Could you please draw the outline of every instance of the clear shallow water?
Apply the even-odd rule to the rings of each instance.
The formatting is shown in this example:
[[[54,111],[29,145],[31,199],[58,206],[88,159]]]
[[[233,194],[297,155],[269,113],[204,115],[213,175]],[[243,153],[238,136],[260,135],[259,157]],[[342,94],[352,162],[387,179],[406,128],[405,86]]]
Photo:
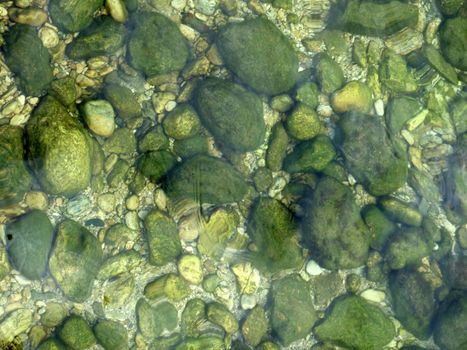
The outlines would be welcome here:
[[[272,349],[467,349],[466,248],[466,141],[465,50],[467,31],[464,2],[323,2],[147,1],[50,1],[50,3],[21,1],[0,3],[2,34],[0,157],[0,196],[3,237],[0,247],[0,345],[6,349]]]

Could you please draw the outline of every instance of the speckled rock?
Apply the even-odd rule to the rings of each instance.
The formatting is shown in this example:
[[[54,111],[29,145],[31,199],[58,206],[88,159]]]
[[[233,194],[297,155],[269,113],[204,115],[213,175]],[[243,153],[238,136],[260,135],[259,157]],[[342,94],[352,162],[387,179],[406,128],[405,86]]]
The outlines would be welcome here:
[[[87,321],[80,316],[74,315],[67,318],[64,322],[59,328],[58,335],[63,342],[70,348],[74,350],[83,350],[88,348],[96,343],[96,339]]]
[[[372,93],[369,87],[364,83],[357,81],[351,81],[345,85],[342,89],[336,91],[332,97],[331,104],[332,107],[335,112],[340,113],[351,111],[369,112],[372,106],[373,99],[372,98]]]
[[[166,151],[156,151],[154,152],[148,152],[143,155],[139,160],[137,166],[138,170],[147,178],[154,183],[159,183],[161,179],[163,179],[176,163],[176,158],[170,153]]]
[[[179,105],[164,118],[163,123],[163,128],[167,135],[177,140],[184,139],[191,137],[197,134],[200,130],[200,121],[198,116],[196,112],[190,105],[186,104]]]
[[[91,22],[95,11],[102,5],[104,0],[51,0],[48,7],[51,18],[54,24],[64,31],[73,32],[77,32],[87,27]]]
[[[298,140],[306,140],[311,139],[319,134],[321,130],[321,123],[317,113],[309,106],[305,104],[298,104],[289,115],[286,120],[286,127],[289,134],[294,138]]]

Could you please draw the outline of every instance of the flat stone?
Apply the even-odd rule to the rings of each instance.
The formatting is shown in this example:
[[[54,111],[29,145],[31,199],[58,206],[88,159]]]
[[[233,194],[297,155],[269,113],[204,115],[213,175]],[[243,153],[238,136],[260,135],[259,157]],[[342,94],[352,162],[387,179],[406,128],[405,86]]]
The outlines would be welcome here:
[[[92,100],[94,101],[89,101],[84,104],[83,109],[84,118],[90,130],[95,134],[99,136],[108,137],[112,135],[114,131],[115,127],[115,114],[112,105],[108,102],[104,100]]]

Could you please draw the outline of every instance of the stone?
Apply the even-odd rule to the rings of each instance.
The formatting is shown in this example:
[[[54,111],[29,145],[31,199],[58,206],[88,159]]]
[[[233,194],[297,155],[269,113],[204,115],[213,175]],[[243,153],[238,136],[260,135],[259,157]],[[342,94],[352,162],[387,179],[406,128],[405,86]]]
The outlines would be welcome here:
[[[206,313],[208,320],[222,327],[228,334],[233,334],[239,329],[238,322],[233,314],[229,310],[226,306],[220,303],[216,302],[212,302],[207,305],[206,309]]]
[[[467,342],[467,333],[464,331],[467,324],[467,297],[463,296],[456,297],[449,297],[448,297],[442,306],[434,325],[434,342],[443,349],[450,350],[462,349]]]
[[[390,219],[386,217],[380,209],[374,204],[371,204],[363,208],[362,213],[363,218],[368,229],[370,234],[370,247],[377,250],[382,250],[391,234],[396,230],[396,226]]]
[[[235,276],[239,287],[239,292],[243,295],[253,295],[257,290],[259,286],[260,282],[260,276],[258,270],[254,269],[250,262],[241,262],[233,265],[231,269]]]
[[[448,63],[437,49],[433,45],[427,44],[423,47],[423,54],[428,62],[440,75],[453,84],[457,85],[458,81],[457,74],[454,68]]]
[[[18,83],[21,90],[27,95],[40,96],[45,92],[53,78],[51,62],[51,57],[48,51],[43,45],[36,32],[34,27],[24,24],[17,24],[9,29],[4,38],[5,42],[3,49],[5,61],[11,71],[19,78]]]
[[[370,238],[369,233],[362,219],[351,190],[334,179],[329,177],[324,177],[318,183],[313,193],[309,204],[305,211],[305,221],[303,227],[303,237],[311,251],[311,257],[318,262],[320,266],[331,270],[355,268],[364,265],[368,256],[369,242]]]
[[[191,137],[199,133],[201,125],[199,118],[196,112],[190,105],[186,104],[179,105],[167,115],[164,119],[162,124],[165,132],[168,136],[173,138],[177,140],[186,139]]]
[[[9,257],[13,267],[28,279],[39,279],[44,276],[46,271],[49,253],[52,245],[53,233],[53,228],[47,216],[44,212],[37,210],[33,210],[21,216],[13,222],[8,224],[5,229],[7,240],[7,248]]]
[[[106,280],[119,275],[128,271],[132,271],[136,267],[142,263],[142,256],[137,251],[133,250],[128,250],[116,255],[114,255],[106,259],[102,264],[98,274],[97,278],[101,280]]]
[[[163,301],[153,306],[147,302],[144,298],[140,298],[136,305],[136,311],[138,327],[142,335],[149,338],[153,338],[155,336],[159,336],[166,331],[173,331],[177,325],[178,316],[176,308],[168,302]]]
[[[0,126],[0,206],[5,206],[19,202],[28,190],[31,184],[32,178],[27,169],[26,164],[23,158],[23,132],[20,127],[7,125]]]
[[[92,144],[91,139],[77,118],[71,116],[63,105],[54,98],[47,96],[34,110],[26,126],[26,131],[29,142],[29,147],[28,151],[34,171],[43,189],[50,194],[67,196],[71,197],[89,186],[91,177],[92,163]]]
[[[394,326],[388,316],[386,316],[380,308],[367,302],[361,297],[349,295],[337,298],[333,302],[327,315],[322,323],[315,327],[314,332],[316,336],[319,340],[350,348],[374,350],[383,348],[387,344],[394,338],[395,334]]]
[[[197,155],[184,161],[172,169],[169,173],[163,187],[169,198],[176,200],[186,198],[196,199],[201,203],[222,204],[240,201],[246,193],[247,189],[247,185],[243,177],[239,172],[226,162],[220,159],[204,155]]]
[[[105,244],[110,247],[123,249],[129,240],[131,242],[136,240],[138,236],[138,232],[130,229],[125,225],[121,223],[117,223],[108,228],[104,240]]]
[[[393,34],[402,29],[408,27],[415,27],[418,21],[418,8],[414,5],[394,0],[382,3],[378,2],[367,2],[356,0],[351,0],[346,5],[345,9],[339,13],[334,21],[340,29],[355,34],[384,37]]]
[[[273,176],[271,171],[267,168],[263,167],[259,167],[255,172],[253,176],[253,180],[256,188],[259,192],[267,192],[268,188],[273,185]]]
[[[208,154],[209,148],[209,141],[207,137],[198,135],[193,137],[181,140],[176,140],[173,146],[173,150],[175,154],[183,159],[189,158],[195,155],[200,154]]]
[[[392,300],[392,307],[396,317],[401,323],[404,328],[418,338],[424,340],[428,339],[431,334],[430,326],[436,310],[433,287],[426,281],[421,273],[408,270],[400,270],[391,273],[389,280],[389,288],[391,292]]]
[[[392,140],[388,137],[383,124],[373,116],[352,112],[343,116],[339,122],[339,125],[343,133],[343,140],[341,148],[343,154],[345,158],[345,163],[346,167],[356,180],[362,184],[369,193],[375,196],[379,196],[391,193],[399,188],[405,183],[408,173],[406,155],[397,149]],[[360,127],[365,124],[365,128]]]
[[[69,76],[59,79],[53,80],[50,86],[49,93],[51,95],[61,102],[63,105],[68,106],[72,104],[77,100],[79,96],[79,92],[76,85],[74,78]]]
[[[467,182],[465,181],[467,174],[467,137],[461,140],[458,140],[458,144],[453,155],[451,155],[449,159],[449,165],[445,180],[444,195],[447,208],[448,208],[462,217],[461,222],[467,222]]]
[[[188,338],[174,348],[174,350],[226,350],[223,339],[216,336],[211,335],[207,335],[200,338]]]
[[[297,233],[298,229],[291,212],[280,202],[274,199],[266,197],[261,197],[256,200],[251,209],[249,217],[247,229],[250,236],[257,248],[257,253],[251,253],[254,265],[263,271],[273,273],[283,269],[298,268],[302,265],[303,260],[300,248],[297,241]]]
[[[404,57],[397,54],[390,49],[385,49],[382,54],[380,67],[379,70],[379,75],[381,83],[389,90],[395,93],[409,93],[414,92],[419,88],[413,74],[407,67]]]
[[[0,322],[0,344],[7,344],[13,341],[15,337],[27,331],[31,325],[33,321],[33,314],[31,310],[24,308],[19,308],[5,315]]]
[[[84,350],[88,348],[96,343],[96,339],[91,329],[86,320],[81,317],[82,316],[73,315],[68,318],[63,323],[58,331],[58,335],[65,345],[74,350]]]
[[[111,17],[116,21],[122,23],[126,22],[126,21],[128,17],[128,12],[124,0],[106,0],[105,5]]]
[[[138,148],[140,152],[154,151],[167,150],[169,145],[169,141],[168,137],[164,133],[162,127],[156,126],[148,131],[138,142]],[[174,149],[177,143],[175,141]],[[177,153],[175,150],[175,148],[173,152]]]
[[[134,93],[127,87],[115,84],[107,84],[104,88],[104,94],[106,99],[110,102],[117,112],[122,119],[127,120],[139,116],[141,113],[141,107],[138,102]]]
[[[456,130],[456,133],[459,135],[467,132],[467,118],[464,117],[467,115],[467,94],[462,94],[452,102],[451,107],[451,112],[450,114]]]
[[[47,338],[46,340],[41,343],[37,349],[38,350],[66,350],[65,346],[57,339],[53,338]]]
[[[319,134],[321,130],[321,123],[317,113],[312,108],[305,104],[299,103],[293,110],[287,118],[285,124],[289,135],[298,140],[308,140],[313,138]]]
[[[290,110],[294,103],[293,99],[287,94],[284,94],[273,97],[270,104],[272,109],[283,113],[288,111],[289,110]]]
[[[176,223],[166,214],[158,210],[152,210],[147,216],[144,221],[145,233],[149,248],[149,262],[154,265],[161,266],[173,261],[181,252],[181,244],[178,235]]]
[[[135,135],[131,129],[127,128],[117,128],[114,132],[109,138],[107,138],[103,146],[103,150],[107,153],[124,154],[131,154],[136,151],[136,139]]]
[[[261,342],[262,338],[266,335],[268,328],[268,321],[264,310],[261,306],[257,306],[253,308],[244,321],[241,328],[242,334],[245,340],[249,345],[253,346],[257,346]]]
[[[189,283],[197,285],[201,284],[203,277],[202,263],[200,258],[195,255],[183,255],[178,262],[177,266],[179,272],[182,277],[186,279]]]
[[[176,158],[170,153],[166,151],[158,151],[152,152],[152,151],[144,154],[139,160],[137,164],[138,170],[153,183],[159,183],[168,173],[176,164]]]
[[[408,120],[412,119],[422,108],[422,106],[417,99],[411,97],[405,96],[398,96],[391,99],[388,104],[385,112],[386,124],[389,129],[390,135],[397,135],[401,130]]]
[[[45,326],[51,328],[58,326],[63,320],[67,315],[67,310],[64,305],[59,303],[52,302],[47,304],[45,308],[45,312],[41,316],[41,323]]]
[[[8,275],[11,269],[6,248],[3,244],[0,244],[0,282]]]
[[[292,152],[285,157],[283,164],[283,169],[291,174],[298,173],[323,171],[327,166],[337,155],[331,140],[326,135],[320,135],[309,141],[304,141],[296,145]]]
[[[196,337],[201,334],[200,325],[202,322],[206,320],[206,314],[205,310],[206,306],[204,300],[197,298],[195,298],[188,301],[182,313],[181,318],[181,328],[182,332],[188,336],[192,337]]]
[[[282,123],[278,122],[272,129],[270,138],[269,143],[266,154],[266,163],[267,167],[273,171],[277,171],[281,170],[283,161],[286,156],[287,149],[289,140],[288,136]]]
[[[342,113],[352,111],[365,112],[363,113],[369,112],[372,106],[373,102],[372,93],[369,87],[364,83],[357,81],[351,81],[342,88],[334,93],[331,100],[331,105],[334,111],[338,113]]]
[[[401,269],[407,266],[413,266],[419,264],[423,257],[428,256],[432,253],[432,243],[430,240],[422,230],[418,228],[404,228],[397,233],[392,235],[386,247],[385,254],[385,258],[391,269]]]
[[[265,132],[265,126],[263,116],[263,109],[261,101],[258,96],[237,84],[216,78],[211,78],[202,82],[197,88],[195,92],[195,106],[200,116],[202,123],[214,137],[217,143],[232,150],[242,152],[255,150],[264,142]]]
[[[179,333],[175,333],[165,337],[158,337],[154,339],[149,348],[149,350],[169,350],[173,349],[176,345],[180,343],[181,339],[182,339],[180,334]]]
[[[99,344],[102,345],[105,350],[128,350],[128,338],[127,331],[123,325],[118,322],[109,320],[100,320],[93,328],[95,336]]]
[[[127,273],[124,273],[119,275],[112,278],[106,282],[104,295],[104,299],[105,305],[114,308],[118,308],[126,306],[130,298],[133,294],[135,287],[135,281],[133,276]]]
[[[25,9],[21,9],[13,7],[10,7],[8,13],[11,20],[17,23],[29,25],[39,27],[45,23],[48,19],[47,12],[39,8],[31,7]]]
[[[189,56],[188,44],[175,23],[160,13],[150,12],[140,12],[133,20],[134,29],[131,33],[128,42],[128,46],[127,57],[130,64],[134,69],[141,71],[148,76],[153,76],[165,74],[176,71],[180,71],[185,65]]]
[[[121,24],[108,17],[101,17],[95,20],[91,25],[84,30],[80,32],[80,34],[67,48],[67,53],[70,58],[75,60],[88,59],[97,56],[111,55],[124,45],[125,27]]]
[[[102,251],[100,242],[85,228],[76,222],[68,219],[66,219],[58,225],[55,244],[50,257],[49,266],[51,274],[66,297],[75,302],[82,302],[86,300],[91,293],[94,280],[99,270],[102,259]]]
[[[91,131],[95,134],[99,136],[106,137],[110,137],[113,133],[115,129],[115,114],[111,104],[104,100],[92,100],[86,102],[83,107],[84,120]]]
[[[306,337],[311,331],[313,325],[317,319],[317,317],[311,297],[309,286],[297,273],[272,282],[271,327],[285,346],[296,340]]]
[[[394,220],[410,226],[414,226],[418,227],[421,226],[423,217],[421,213],[415,208],[411,205],[392,197],[384,197],[379,200],[379,205],[388,217]]]
[[[440,37],[441,51],[446,60],[455,67],[463,71],[467,71],[467,59],[465,53],[467,46],[467,39],[465,33],[467,30],[467,18],[460,16],[445,20],[441,26],[439,32]]]
[[[314,109],[314,108],[318,107],[319,103],[319,92],[318,87],[315,83],[311,82],[304,82],[297,88],[295,96],[295,100],[304,104]]]
[[[71,32],[78,32],[90,25],[92,21],[93,16],[97,9],[103,5],[103,0],[51,0],[48,7],[51,18],[54,24],[58,26],[61,30]]]
[[[343,72],[338,63],[333,60],[329,55],[325,53],[321,53],[316,56],[317,63],[316,66],[316,72],[318,81],[320,85],[321,90],[324,94],[328,94],[332,93],[338,89],[342,87],[345,82],[345,78]]]
[[[275,95],[289,91],[294,85],[298,76],[298,57],[292,44],[286,36],[271,22],[264,17],[251,18],[240,23],[230,23],[220,30],[216,43],[224,63],[231,70],[245,83],[260,93]]]

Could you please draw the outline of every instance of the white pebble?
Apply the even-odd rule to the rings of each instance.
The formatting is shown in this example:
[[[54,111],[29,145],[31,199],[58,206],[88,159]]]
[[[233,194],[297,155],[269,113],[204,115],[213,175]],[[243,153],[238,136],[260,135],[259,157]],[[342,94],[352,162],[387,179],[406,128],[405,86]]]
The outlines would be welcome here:
[[[384,292],[379,290],[371,289],[367,289],[360,294],[361,297],[369,301],[375,302],[376,303],[380,303],[384,302],[386,296]]]
[[[311,260],[307,263],[306,268],[306,272],[311,276],[316,276],[321,274],[325,271],[313,260]]]
[[[254,295],[242,294],[241,297],[240,301],[242,309],[247,310],[252,309],[256,306],[257,302],[256,296]]]
[[[375,110],[378,116],[383,116],[384,114],[384,103],[382,99],[377,99],[374,104]]]

